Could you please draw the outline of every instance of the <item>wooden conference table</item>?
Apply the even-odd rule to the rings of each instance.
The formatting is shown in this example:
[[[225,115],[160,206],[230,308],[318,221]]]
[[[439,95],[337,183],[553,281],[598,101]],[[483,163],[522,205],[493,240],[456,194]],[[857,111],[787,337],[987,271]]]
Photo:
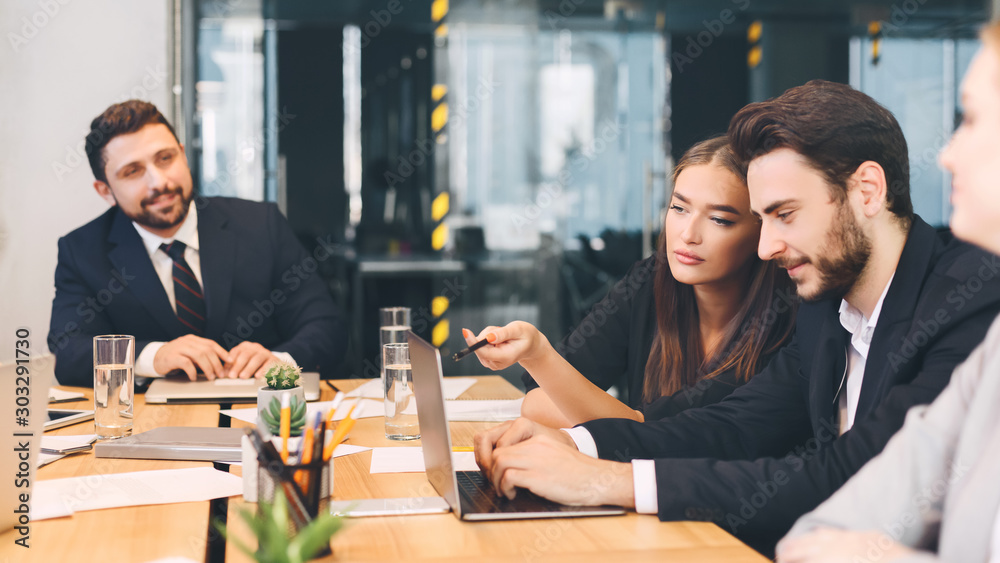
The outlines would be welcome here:
[[[460,561],[652,561],[762,562],[766,559],[712,523],[699,522],[659,522],[655,516],[629,513],[623,516],[471,523],[459,521],[451,514],[350,519],[332,541],[333,561],[401,560]],[[149,561],[166,557],[186,557],[195,560],[251,561],[231,543],[223,547],[209,530],[210,508],[227,512],[231,531],[250,544],[255,545],[235,511],[245,505],[239,496],[222,501],[143,506],[78,512],[71,517],[31,523],[31,549],[13,554],[13,561]],[[437,496],[423,473],[371,475],[369,469],[371,454],[366,452],[335,459],[334,499]],[[100,459],[89,453],[66,457],[38,470],[37,480],[148,470],[209,466],[206,462]],[[218,405],[145,405],[142,395],[136,395],[135,432],[141,432],[159,426],[215,426],[219,424]],[[382,418],[359,419],[347,443],[366,446],[418,446],[420,441],[396,442],[385,439]],[[460,399],[512,399],[522,394],[499,376],[481,377]],[[454,446],[471,446],[474,434],[494,423],[452,422],[451,427]],[[92,431],[85,423],[50,432],[56,434],[82,434]],[[359,386],[364,380],[335,380],[330,383],[345,392]],[[13,535],[11,531],[0,535],[0,554],[8,554]],[[88,391],[86,401],[65,404],[64,408],[84,408],[93,395]],[[322,400],[332,399],[333,391],[324,384]]]

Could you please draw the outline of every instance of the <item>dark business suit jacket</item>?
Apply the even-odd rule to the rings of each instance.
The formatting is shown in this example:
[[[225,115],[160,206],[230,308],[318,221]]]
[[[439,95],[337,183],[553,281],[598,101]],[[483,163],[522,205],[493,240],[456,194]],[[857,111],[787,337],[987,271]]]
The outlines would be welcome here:
[[[346,328],[317,270],[317,262],[330,256],[325,252],[308,255],[275,205],[228,198],[197,198],[199,250],[207,314],[205,335],[228,350],[242,341],[254,341],[272,350],[289,353],[306,370],[329,370],[341,362],[346,346]],[[62,385],[92,386],[92,336],[102,334],[129,334],[136,337],[136,356],[152,341],[170,341],[187,333],[174,312],[141,239],[131,221],[115,207],[60,239],[48,348],[56,355],[56,377]]]
[[[839,322],[839,299],[803,304],[798,311],[795,337],[760,374],[717,404],[680,413],[668,419],[643,423],[608,418],[583,424],[596,440],[600,457],[607,459],[655,459],[659,516],[661,520],[708,520],[716,523],[758,549],[767,553],[798,517],[817,506],[878,452],[901,426],[910,406],[930,403],[947,384],[954,368],[982,341],[993,318],[1000,312],[1000,284],[991,255],[956,241],[946,242],[929,226],[917,217],[910,231],[872,338],[854,427],[838,438],[837,393],[844,379],[850,335]]]

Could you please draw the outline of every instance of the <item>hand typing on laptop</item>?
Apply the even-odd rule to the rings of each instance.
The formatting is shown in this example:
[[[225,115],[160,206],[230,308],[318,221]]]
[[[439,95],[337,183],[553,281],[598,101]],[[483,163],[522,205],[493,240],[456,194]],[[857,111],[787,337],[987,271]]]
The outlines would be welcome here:
[[[474,442],[476,461],[499,495],[512,499],[516,496],[516,487],[522,487],[544,498],[567,505],[596,505],[609,504],[632,508],[635,504],[632,469],[630,464],[596,459],[581,453],[567,433],[550,428],[525,418],[519,418],[476,435]]]
[[[239,344],[227,351],[220,345],[212,340],[189,334],[178,338],[164,344],[157,350],[153,360],[153,367],[157,373],[168,373],[175,370],[184,372],[193,382],[200,370],[208,380],[219,378],[236,378],[245,379],[257,376],[262,376],[267,365],[279,359],[268,349],[257,343],[246,341]]]

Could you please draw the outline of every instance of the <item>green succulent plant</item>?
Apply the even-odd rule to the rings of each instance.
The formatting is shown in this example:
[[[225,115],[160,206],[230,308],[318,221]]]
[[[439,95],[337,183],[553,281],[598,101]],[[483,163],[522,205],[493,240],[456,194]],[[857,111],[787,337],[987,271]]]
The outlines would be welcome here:
[[[297,396],[292,396],[290,400],[290,436],[301,436],[305,423],[307,410],[305,401],[301,401]],[[281,400],[277,397],[273,397],[267,407],[260,411],[260,418],[272,435],[279,435],[280,431],[281,407]]]
[[[266,382],[269,388],[276,390],[280,390],[291,389],[299,385],[301,373],[301,368],[294,364],[286,362],[274,362],[269,367],[264,376]]]
[[[240,507],[238,513],[256,537],[258,546],[256,552],[234,535],[230,535],[227,527],[218,520],[213,522],[214,527],[229,541],[248,556],[259,563],[304,563],[315,556],[328,546],[330,538],[342,528],[343,522],[341,518],[322,511],[320,515],[296,533],[290,534],[290,519],[288,503],[282,490],[277,489],[273,503],[259,502],[257,512],[245,507]]]

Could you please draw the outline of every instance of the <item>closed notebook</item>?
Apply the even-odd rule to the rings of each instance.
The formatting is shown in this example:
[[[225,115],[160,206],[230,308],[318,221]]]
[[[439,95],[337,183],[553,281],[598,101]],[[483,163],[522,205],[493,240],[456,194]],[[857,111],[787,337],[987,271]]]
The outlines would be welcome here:
[[[112,458],[237,462],[241,461],[241,438],[244,432],[239,428],[197,427],[160,427],[145,432],[118,439],[100,442],[94,448],[96,457]]]

